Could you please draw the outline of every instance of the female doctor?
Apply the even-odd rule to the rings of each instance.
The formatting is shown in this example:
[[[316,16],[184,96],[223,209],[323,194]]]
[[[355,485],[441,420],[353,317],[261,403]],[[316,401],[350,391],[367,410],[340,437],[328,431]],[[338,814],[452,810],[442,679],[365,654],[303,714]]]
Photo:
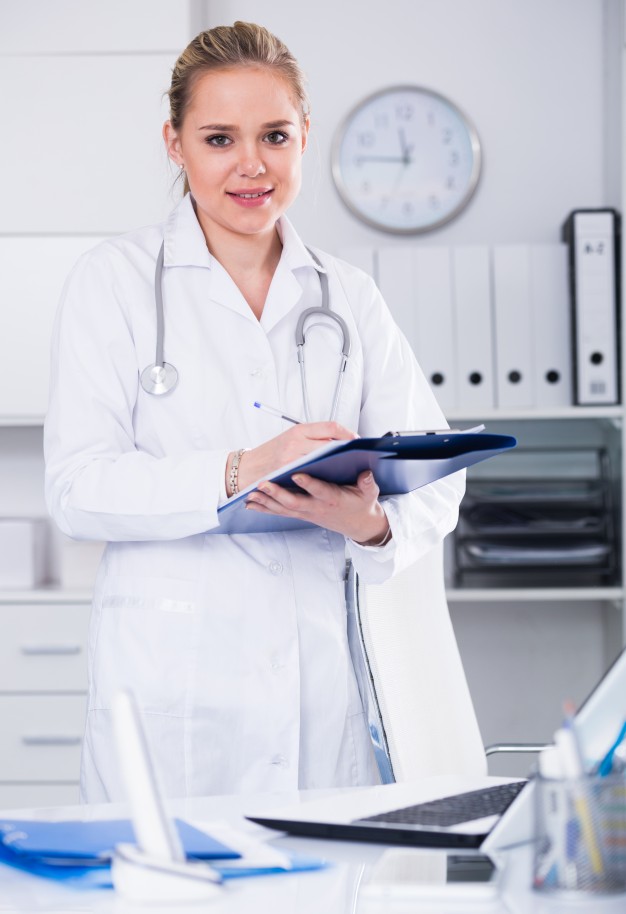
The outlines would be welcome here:
[[[168,156],[184,173],[186,194],[165,222],[105,241],[80,259],[65,284],[54,331],[51,396],[45,431],[47,502],[60,529],[73,538],[108,541],[96,581],[89,639],[89,697],[81,776],[81,799],[93,803],[122,797],[112,737],[111,698],[120,686],[135,691],[166,794],[178,796],[370,784],[379,780],[347,645],[344,573],[347,555],[364,581],[382,582],[436,545],[455,526],[464,478],[458,474],[406,495],[379,500],[373,475],[363,472],[354,485],[341,487],[299,475],[300,495],[267,483],[248,499],[247,509],[307,520],[309,526],[286,532],[228,535],[215,533],[218,509],[235,491],[330,440],[382,434],[389,428],[440,427],[446,423],[406,343],[369,276],[327,254],[309,252],[284,214],[299,192],[309,124],[308,104],[299,65],[281,41],[260,26],[239,22],[198,34],[176,62],[169,92],[171,115],[163,130]],[[300,374],[294,333],[302,312],[322,304],[323,281],[327,281],[331,309],[346,325],[316,313],[306,326],[305,385]],[[156,292],[163,297],[165,368],[155,376]],[[296,426],[252,407],[257,400],[304,421]],[[346,333],[352,347],[336,405],[337,382]]]

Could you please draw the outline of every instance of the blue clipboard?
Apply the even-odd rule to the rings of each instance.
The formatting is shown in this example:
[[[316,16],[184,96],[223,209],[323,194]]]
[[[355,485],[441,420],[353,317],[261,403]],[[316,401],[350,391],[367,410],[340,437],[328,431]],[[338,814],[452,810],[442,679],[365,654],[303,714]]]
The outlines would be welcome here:
[[[332,442],[289,464],[251,485],[218,509],[219,526],[206,531],[210,533],[259,533],[299,529],[314,526],[304,521],[245,510],[246,497],[265,479],[292,489],[298,489],[291,476],[299,471],[339,485],[352,485],[363,470],[371,470],[383,496],[408,493],[453,473],[494,456],[516,446],[517,442],[513,436],[499,434],[462,432],[390,434],[377,438],[360,438],[350,441]]]

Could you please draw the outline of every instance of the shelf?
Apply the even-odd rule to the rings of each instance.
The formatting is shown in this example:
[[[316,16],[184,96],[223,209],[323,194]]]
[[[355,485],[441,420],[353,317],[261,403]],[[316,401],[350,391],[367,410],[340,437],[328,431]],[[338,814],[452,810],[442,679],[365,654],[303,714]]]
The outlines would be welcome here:
[[[527,420],[564,419],[623,419],[625,414],[623,405],[616,406],[594,407],[573,406],[547,409],[531,408],[519,410],[503,410],[491,409],[483,411],[479,414],[475,411],[470,413],[466,412],[452,411],[446,415],[447,420],[451,423],[475,421],[479,419],[484,422],[493,421]]]
[[[0,606],[8,604],[91,604],[92,592],[88,590],[69,590],[56,587],[43,588],[33,590],[0,590]]]
[[[564,588],[554,587],[552,588],[448,588],[446,592],[447,600],[451,602],[519,602],[542,601],[548,602],[565,601],[589,601],[594,602],[619,601],[623,600],[625,592],[623,587],[594,587]]]
[[[44,415],[40,416],[30,416],[14,417],[0,416],[0,428],[34,427],[38,428],[43,426],[44,422]]]

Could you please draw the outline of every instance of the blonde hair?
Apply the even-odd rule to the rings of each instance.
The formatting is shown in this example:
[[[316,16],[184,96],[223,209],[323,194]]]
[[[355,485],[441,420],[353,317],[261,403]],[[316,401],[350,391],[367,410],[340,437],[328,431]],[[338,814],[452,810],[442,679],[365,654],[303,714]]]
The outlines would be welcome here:
[[[180,131],[196,80],[206,72],[242,66],[264,67],[273,70],[285,80],[301,110],[303,124],[309,113],[309,102],[305,86],[305,76],[296,59],[283,42],[265,28],[253,23],[237,21],[231,26],[219,26],[202,32],[196,36],[178,58],[172,72],[171,86],[168,92],[170,107],[170,121],[174,130]],[[184,193],[189,193],[189,186],[185,175]]]

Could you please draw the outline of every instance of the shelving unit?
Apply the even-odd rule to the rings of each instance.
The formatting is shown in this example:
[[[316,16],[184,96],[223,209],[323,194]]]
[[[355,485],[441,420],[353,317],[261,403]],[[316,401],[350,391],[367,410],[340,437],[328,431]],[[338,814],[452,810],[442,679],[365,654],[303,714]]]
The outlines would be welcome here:
[[[626,589],[624,585],[625,556],[623,539],[624,515],[623,481],[626,477],[623,435],[624,431],[624,411],[622,405],[603,407],[571,407],[547,410],[537,409],[506,412],[494,410],[480,416],[490,431],[512,434],[518,438],[518,449],[528,445],[548,445],[556,440],[571,446],[588,446],[600,444],[607,448],[610,456],[617,536],[615,580],[609,585],[587,586],[532,586],[532,575],[529,587],[462,587],[451,585],[447,588],[448,601],[455,603],[520,603],[529,601],[549,604],[565,601],[580,603],[607,603],[618,612],[618,624],[612,624],[612,637],[616,639],[612,653],[616,654],[626,643]],[[476,416],[458,412],[448,418],[452,426],[473,426],[478,420]],[[500,455],[496,460],[506,459],[506,455]],[[486,463],[475,469],[480,472]]]

